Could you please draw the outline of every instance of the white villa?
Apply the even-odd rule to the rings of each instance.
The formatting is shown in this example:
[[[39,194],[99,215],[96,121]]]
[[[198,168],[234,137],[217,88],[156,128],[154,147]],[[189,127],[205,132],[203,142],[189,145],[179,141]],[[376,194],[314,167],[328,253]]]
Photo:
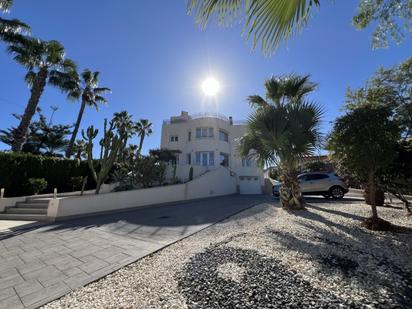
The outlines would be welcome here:
[[[164,121],[162,126],[161,147],[166,149],[177,150],[181,152],[177,157],[176,177],[183,181],[189,180],[190,167],[193,167],[193,177],[195,178],[211,170],[222,167],[228,169],[232,176],[237,178],[238,190],[240,194],[259,194],[262,192],[263,180],[263,172],[252,159],[243,158],[239,155],[237,150],[238,144],[238,139],[246,133],[246,126],[244,122],[234,122],[232,117],[227,118],[224,116],[216,114],[204,114],[190,115],[186,112],[182,111],[180,116],[173,116],[169,119]]]

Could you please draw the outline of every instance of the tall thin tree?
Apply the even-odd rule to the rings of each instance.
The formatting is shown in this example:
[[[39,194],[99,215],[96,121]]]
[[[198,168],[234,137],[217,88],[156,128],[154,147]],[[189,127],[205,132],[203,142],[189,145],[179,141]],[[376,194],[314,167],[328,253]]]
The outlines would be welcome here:
[[[71,75],[63,84],[63,88],[67,91],[69,100],[81,100],[81,105],[72,135],[65,153],[66,157],[70,157],[73,151],[73,147],[79,130],[86,106],[93,106],[98,110],[100,104],[106,104],[107,100],[103,95],[111,91],[108,87],[99,87],[99,79],[100,73],[91,71],[87,69],[82,72],[80,76],[76,73]]]
[[[136,129],[137,133],[140,138],[139,145],[139,147],[137,151],[138,154],[141,154],[142,149],[144,140],[146,136],[150,136],[152,133],[152,123],[147,119],[139,119],[141,120],[136,123]]]
[[[9,53],[13,56],[14,60],[24,66],[28,70],[25,79],[30,88],[30,97],[19,125],[15,131],[15,139],[11,149],[14,151],[20,151],[25,141],[30,123],[38,105],[47,83],[60,87],[65,75],[75,70],[76,66],[73,61],[65,58],[65,48],[57,41],[44,41],[37,39],[25,37],[21,37],[18,41],[11,44],[8,48]]]

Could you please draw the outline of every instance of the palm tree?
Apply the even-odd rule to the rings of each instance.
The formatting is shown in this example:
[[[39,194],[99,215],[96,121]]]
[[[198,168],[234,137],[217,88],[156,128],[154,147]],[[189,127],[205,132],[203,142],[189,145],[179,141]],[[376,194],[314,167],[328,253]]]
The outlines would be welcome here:
[[[103,95],[111,90],[105,87],[99,87],[99,72],[93,72],[87,69],[82,72],[81,77],[76,73],[69,75],[65,82],[62,83],[65,90],[68,94],[68,98],[72,100],[79,100],[81,97],[81,104],[73,132],[65,153],[66,157],[68,158],[72,155],[73,148],[80,126],[81,122],[86,106],[93,106],[98,110],[99,103],[102,104],[108,103],[106,99]]]
[[[140,138],[139,147],[137,151],[138,154],[140,154],[142,149],[143,143],[146,136],[150,136],[152,133],[152,123],[147,119],[139,119],[141,120],[136,123],[136,129],[137,133]]]
[[[315,103],[307,101],[305,97],[316,85],[308,81],[308,76],[303,77],[292,75],[279,78],[273,77],[266,82],[266,100],[258,95],[247,97],[254,110],[248,121],[247,134],[241,139],[239,147],[242,156],[254,156],[261,166],[268,166],[277,165],[281,172],[282,187],[280,191],[280,195],[282,206],[289,209],[300,209],[304,207],[304,203],[297,178],[297,165],[305,156],[312,155],[321,142],[321,135],[319,131],[320,121],[324,111]]]
[[[57,41],[43,41],[33,38],[21,37],[18,41],[11,44],[8,48],[9,53],[13,56],[14,60],[28,69],[25,79],[30,87],[31,94],[20,123],[15,132],[15,140],[12,146],[12,151],[20,151],[25,141],[28,129],[41,97],[45,88],[47,82],[53,85],[60,87],[60,83],[65,79],[63,77],[76,69],[75,63],[71,60],[65,58],[65,48]]]
[[[197,22],[204,28],[210,19],[216,16],[220,24],[231,24],[239,17],[244,17],[245,23],[244,31],[247,39],[253,38],[252,45],[254,49],[260,42],[262,49],[265,53],[272,53],[280,43],[300,31],[301,28],[306,25],[312,8],[320,6],[320,0],[218,0],[188,0],[188,13],[194,15]]]
[[[8,42],[12,42],[16,40],[20,32],[30,32],[30,27],[26,24],[16,19],[5,19],[0,17],[0,40]],[[7,13],[10,9],[13,3],[13,0],[0,0],[0,12]]]
[[[124,160],[127,156],[127,152],[125,150],[127,146],[128,139],[130,139],[133,135],[137,133],[136,130],[136,125],[132,118],[132,114],[131,116],[127,111],[122,111],[120,112],[115,112],[113,118],[114,126],[117,130],[121,136],[124,136],[124,142],[122,147],[119,152],[119,161],[120,161]]]

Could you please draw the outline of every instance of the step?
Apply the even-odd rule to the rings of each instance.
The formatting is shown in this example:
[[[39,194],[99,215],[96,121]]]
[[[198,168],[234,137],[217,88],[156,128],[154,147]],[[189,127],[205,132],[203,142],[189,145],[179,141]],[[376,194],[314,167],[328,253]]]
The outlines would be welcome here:
[[[17,202],[15,206],[15,207],[20,208],[25,208],[42,209],[47,209],[48,207],[48,203],[31,203],[21,202]]]
[[[29,215],[25,214],[0,214],[0,220],[10,220],[29,221],[50,221],[50,219],[46,216],[48,215],[33,214]]]
[[[46,215],[47,213],[47,207],[46,209],[28,208],[23,208],[11,207],[6,209],[6,214],[29,214],[27,215],[36,214],[42,214]]]
[[[53,198],[26,198],[26,203],[47,203]]]

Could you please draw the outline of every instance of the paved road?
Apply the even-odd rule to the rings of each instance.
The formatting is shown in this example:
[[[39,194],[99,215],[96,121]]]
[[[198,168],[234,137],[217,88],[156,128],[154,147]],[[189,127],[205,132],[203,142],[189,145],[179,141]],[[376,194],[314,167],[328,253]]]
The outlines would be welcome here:
[[[71,291],[106,275],[151,253],[209,226],[214,223],[268,199],[263,196],[229,196],[166,206],[162,206],[120,213],[67,221],[12,233],[0,234],[0,308],[34,308],[53,300]]]

